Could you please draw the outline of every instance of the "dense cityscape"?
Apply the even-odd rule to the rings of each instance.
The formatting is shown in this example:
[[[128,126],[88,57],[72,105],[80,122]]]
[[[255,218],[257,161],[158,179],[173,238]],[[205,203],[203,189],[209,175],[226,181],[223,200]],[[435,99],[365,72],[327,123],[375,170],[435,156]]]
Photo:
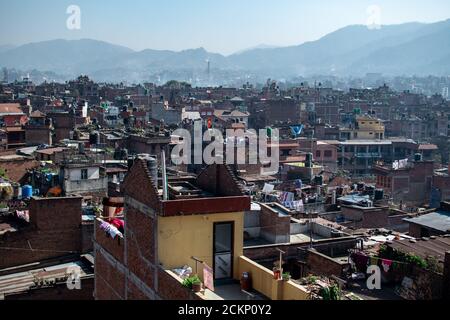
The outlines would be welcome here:
[[[450,76],[447,68],[438,73],[393,74],[376,72],[317,75],[306,72],[287,76],[265,73],[213,67],[211,60],[201,58],[189,75],[178,69],[142,72],[138,77],[117,81],[120,73],[108,80],[94,72],[61,75],[56,69],[33,69],[23,65],[11,66],[4,50],[0,50],[0,249],[0,300],[110,300],[247,301],[290,300],[450,300]],[[211,309],[196,309],[188,304],[177,314],[209,316]],[[123,69],[125,79],[131,71]]]

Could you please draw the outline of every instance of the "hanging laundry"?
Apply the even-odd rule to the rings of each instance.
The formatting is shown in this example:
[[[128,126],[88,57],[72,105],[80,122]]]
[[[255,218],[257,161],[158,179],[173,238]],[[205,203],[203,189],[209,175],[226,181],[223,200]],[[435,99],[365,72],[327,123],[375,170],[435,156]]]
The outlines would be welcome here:
[[[124,233],[124,221],[116,218],[111,221],[111,225],[112,225],[118,229],[121,233]]]
[[[23,210],[25,211],[16,211],[16,214],[17,218],[18,218],[27,222],[29,222],[29,211],[27,210]]]
[[[101,223],[100,228],[108,234],[114,239],[118,236],[123,238],[123,234],[114,226],[108,223],[104,222]]]
[[[267,182],[264,186],[263,190],[261,191],[264,193],[269,193],[273,192],[273,191],[275,187],[275,186],[271,184],[267,184]]]
[[[203,273],[204,283],[205,287],[211,290],[212,291],[214,291],[214,278],[213,269],[210,267],[205,263],[203,263]]]
[[[298,125],[300,126],[292,126],[291,129],[293,136],[297,137],[300,136],[303,130],[303,125]]]
[[[295,187],[299,189],[301,189],[303,186],[302,180],[301,179],[297,179],[295,182]]]
[[[386,273],[389,272],[390,268],[393,263],[391,260],[383,259],[382,260],[382,265],[383,269]]]
[[[398,167],[399,169],[406,168],[408,163],[408,159],[402,159],[404,160],[399,160],[398,163]]]
[[[369,257],[362,253],[356,252],[351,255],[352,260],[354,261],[356,266],[359,271],[363,271],[364,272],[366,271],[369,260]]]
[[[393,166],[392,164],[392,168],[395,170],[398,170],[399,168],[399,162],[398,161],[394,161]]]

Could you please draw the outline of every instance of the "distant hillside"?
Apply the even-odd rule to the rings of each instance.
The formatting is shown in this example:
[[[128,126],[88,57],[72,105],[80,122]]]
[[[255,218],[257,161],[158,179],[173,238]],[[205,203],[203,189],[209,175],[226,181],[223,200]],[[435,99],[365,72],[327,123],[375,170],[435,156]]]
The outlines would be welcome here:
[[[296,46],[274,48],[265,46],[244,50],[229,56],[207,52],[202,48],[181,51],[155,50],[149,49],[137,52],[125,47],[94,40],[55,40],[28,44],[17,47],[0,46],[0,67],[15,68],[21,70],[37,70],[51,72],[69,77],[85,74],[104,80],[117,81],[140,81],[157,72],[170,72],[181,77],[205,71],[209,60],[212,69],[227,72],[241,72],[244,76],[247,71],[257,75],[288,78],[301,75],[308,76],[316,74],[327,75],[363,75],[368,72],[378,72],[387,75],[446,75],[450,74],[450,20],[430,24],[412,23],[398,25],[384,26],[377,30],[369,30],[366,26],[358,25],[346,27],[329,34],[316,41],[309,42]]]

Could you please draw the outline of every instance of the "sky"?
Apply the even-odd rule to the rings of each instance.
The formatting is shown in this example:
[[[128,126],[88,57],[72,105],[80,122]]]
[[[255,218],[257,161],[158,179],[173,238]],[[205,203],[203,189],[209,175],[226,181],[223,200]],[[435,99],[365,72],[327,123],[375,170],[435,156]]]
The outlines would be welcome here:
[[[226,55],[263,44],[277,46],[298,45],[307,41],[312,41],[345,26],[357,24],[366,24],[373,14],[367,11],[373,4],[379,8],[379,21],[384,25],[411,22],[422,22],[427,23],[450,19],[450,0],[241,0],[38,0],[0,0],[0,45],[20,45],[26,43],[57,39],[76,39],[89,38],[126,46],[135,50],[151,49],[180,50],[202,47],[211,52],[221,53]],[[67,29],[67,20],[72,16],[66,12],[69,5],[77,5],[80,9],[80,29]]]

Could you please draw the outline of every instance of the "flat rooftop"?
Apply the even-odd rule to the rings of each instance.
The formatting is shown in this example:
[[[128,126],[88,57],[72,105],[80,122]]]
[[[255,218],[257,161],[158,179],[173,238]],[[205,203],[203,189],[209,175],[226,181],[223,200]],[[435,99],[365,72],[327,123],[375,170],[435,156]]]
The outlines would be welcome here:
[[[438,211],[423,215],[415,218],[405,219],[405,221],[419,225],[446,233],[450,233],[450,212],[446,211],[442,211],[438,210]]]

